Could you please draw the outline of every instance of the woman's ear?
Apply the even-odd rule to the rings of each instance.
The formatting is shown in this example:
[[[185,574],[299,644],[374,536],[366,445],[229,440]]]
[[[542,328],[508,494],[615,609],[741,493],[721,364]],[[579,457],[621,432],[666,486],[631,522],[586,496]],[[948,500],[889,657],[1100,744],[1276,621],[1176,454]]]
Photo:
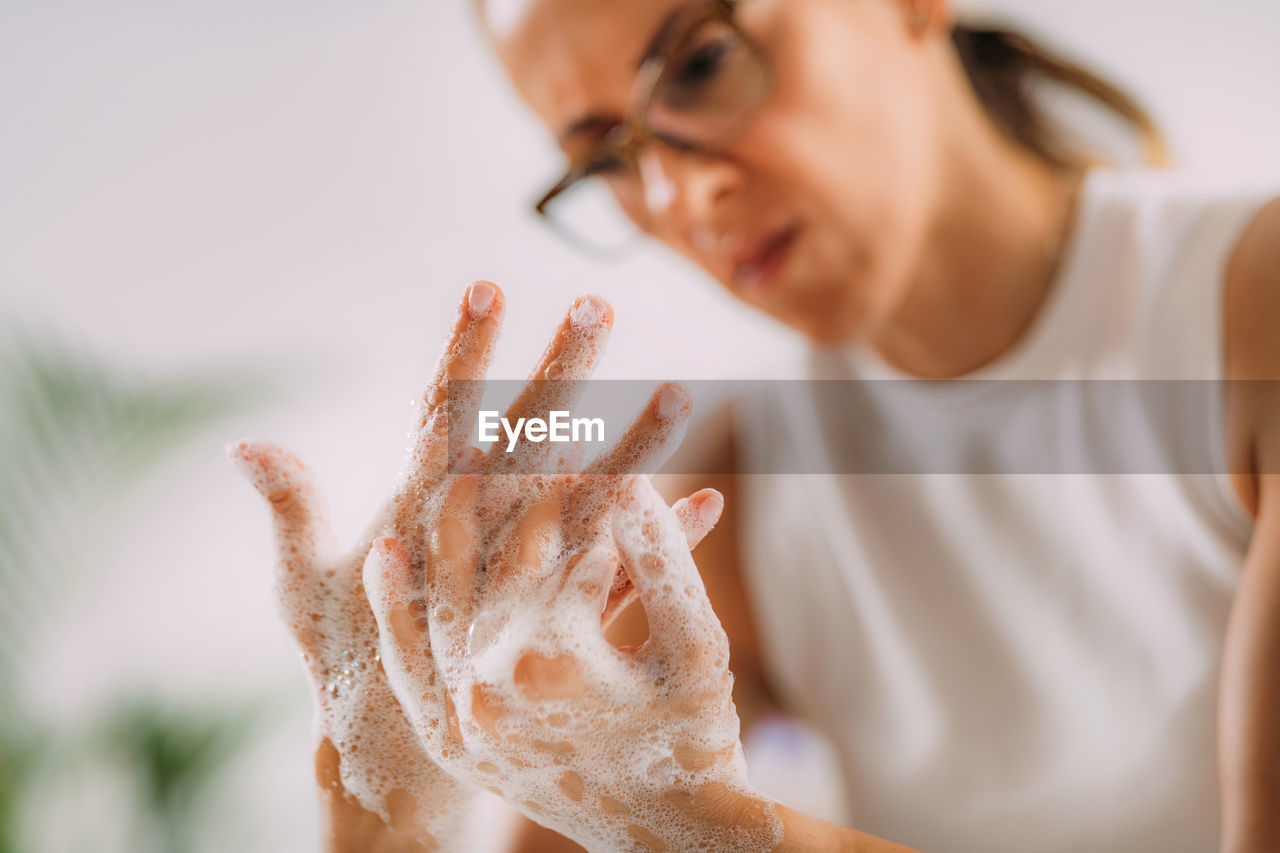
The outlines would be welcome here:
[[[915,39],[923,39],[939,32],[949,32],[952,21],[952,11],[948,0],[896,0],[896,4],[900,7],[905,25],[911,37]]]

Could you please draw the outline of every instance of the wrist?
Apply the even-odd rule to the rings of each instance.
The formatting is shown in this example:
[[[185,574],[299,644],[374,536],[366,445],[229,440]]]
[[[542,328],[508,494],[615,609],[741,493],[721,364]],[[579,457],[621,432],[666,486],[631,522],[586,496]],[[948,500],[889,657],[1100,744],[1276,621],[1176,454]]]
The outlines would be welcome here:
[[[721,830],[759,832],[767,830],[771,824],[780,829],[777,803],[768,798],[753,792],[736,790],[722,783],[715,782],[703,785],[693,793],[677,790],[668,792],[663,798],[667,805],[675,807],[680,813],[693,820]]]
[[[838,826],[779,805],[777,809],[784,827],[784,838],[776,849],[776,853],[917,853],[910,848],[845,827]]]
[[[777,812],[777,804],[767,798],[749,791],[734,789],[721,782],[709,782],[694,790],[674,789],[665,791],[651,810],[653,815],[667,815],[658,824],[645,826],[639,821],[626,827],[629,843],[638,841],[655,849],[696,849],[775,850],[783,835],[783,825]]]
[[[357,796],[342,780],[340,753],[326,737],[317,746],[315,758],[316,778],[319,790],[323,847],[329,853],[398,853],[402,851],[483,849],[482,842],[489,830],[480,809],[481,795],[478,790],[458,782],[423,758],[421,785],[391,788],[376,802]]]

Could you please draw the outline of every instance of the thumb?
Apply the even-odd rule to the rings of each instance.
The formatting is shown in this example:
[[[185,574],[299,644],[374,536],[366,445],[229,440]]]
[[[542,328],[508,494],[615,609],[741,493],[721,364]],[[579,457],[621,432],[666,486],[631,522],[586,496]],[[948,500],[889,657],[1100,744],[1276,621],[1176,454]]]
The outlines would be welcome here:
[[[689,549],[695,549],[717,524],[724,510],[724,497],[715,489],[703,489],[676,502],[672,507],[685,536]],[[620,569],[614,581],[614,587],[609,593],[601,620],[602,627],[607,629],[625,609],[632,604],[636,596],[634,584],[624,571]]]
[[[288,451],[268,442],[250,439],[231,443],[226,448],[227,458],[270,503],[276,537],[279,561],[283,567],[323,561],[337,554],[337,544],[328,521],[325,506],[311,474],[304,464]]]
[[[724,510],[724,498],[718,490],[708,488],[699,491],[676,502],[672,507],[685,535],[689,549],[695,549],[718,523]]]
[[[613,521],[614,538],[628,572],[634,583],[650,624],[651,641],[669,662],[688,662],[697,668],[727,658],[727,640],[707,597],[703,583],[689,550],[689,539],[676,514],[663,500],[646,477],[634,477],[622,494]]]
[[[373,542],[363,568],[363,584],[379,630],[382,662],[390,677],[397,678],[406,675],[416,678],[422,677],[421,667],[431,668],[426,610],[421,583],[415,583],[415,574],[411,557],[399,540],[384,537]]]

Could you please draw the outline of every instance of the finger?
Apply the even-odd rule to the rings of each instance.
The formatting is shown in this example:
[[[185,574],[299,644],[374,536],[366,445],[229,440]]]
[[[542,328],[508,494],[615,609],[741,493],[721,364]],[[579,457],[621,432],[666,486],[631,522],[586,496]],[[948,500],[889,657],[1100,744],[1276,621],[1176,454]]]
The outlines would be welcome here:
[[[479,552],[479,535],[477,513],[477,491],[479,476],[474,474],[456,476],[443,502],[440,517],[429,541],[425,596],[430,613],[429,622],[432,647],[438,656],[449,654],[456,657],[465,653],[467,635],[472,619]]]
[[[579,519],[582,527],[571,530],[571,535],[590,536],[612,507],[616,496],[629,477],[641,473],[654,473],[678,447],[684,437],[692,410],[692,403],[687,392],[678,384],[666,383],[656,391],[643,411],[615,445],[591,463],[581,476],[575,479],[573,494],[574,518]]]
[[[636,588],[650,625],[650,643],[655,651],[669,662],[687,662],[700,667],[716,659],[727,665],[727,640],[707,597],[702,580],[689,552],[688,541],[674,513],[665,503],[646,477],[634,477],[621,496],[619,508],[613,518],[614,537],[628,573]]]
[[[581,473],[585,452],[582,442],[572,441],[559,444],[555,459],[551,469],[554,473],[570,477]]]
[[[485,453],[477,447],[469,446],[462,450],[456,462],[459,474],[480,473],[485,460]]]
[[[551,411],[571,411],[580,398],[604,351],[613,323],[613,309],[599,296],[584,296],[576,300],[552,338],[532,374],[530,381],[504,414],[508,422],[515,425],[521,418],[548,418]],[[557,446],[549,441],[536,442],[522,440],[511,453],[504,442],[499,442],[490,451],[490,470],[497,472],[547,473],[556,459]]]
[[[638,599],[638,592],[628,574],[620,568],[616,568],[613,574],[610,587],[601,615],[601,623],[602,629],[607,630],[620,615]]]
[[[483,391],[483,384],[501,328],[505,305],[502,291],[490,282],[476,282],[469,287],[460,304],[452,333],[439,359],[432,379],[424,392],[406,483],[406,489],[420,497],[425,487],[437,481],[445,472],[449,463],[448,448],[452,446],[460,451],[470,446],[470,426],[474,421]]]
[[[521,504],[519,515],[510,522],[510,534],[501,538],[497,551],[487,562],[485,583],[495,585],[501,595],[518,595],[547,577],[561,546],[562,489],[560,477],[527,478],[525,502]]]
[[[676,502],[672,508],[685,535],[689,550],[694,550],[714,528],[720,519],[724,508],[724,499],[722,494],[714,489],[706,488]]]
[[[226,455],[233,464],[269,502],[276,538],[279,568],[282,574],[288,575],[332,559],[337,554],[338,546],[328,521],[325,506],[309,470],[298,458],[288,451],[268,442],[250,439],[232,443],[226,446]]]
[[[402,544],[394,538],[383,538],[374,541],[364,563],[363,576],[364,587],[382,630],[390,632],[391,646],[412,651],[428,645],[428,624],[422,584],[416,581],[412,559]]]
[[[379,630],[379,645],[382,665],[392,683],[411,690],[411,696],[420,696],[437,685],[434,663],[431,659],[426,611],[412,559],[401,543],[394,538],[381,538],[373,542],[363,566],[363,584]],[[412,716],[419,703],[407,703],[406,711]]]
[[[704,489],[678,501],[672,508],[683,531],[690,550],[695,549],[720,519],[724,506],[723,496],[715,489]],[[607,599],[601,619],[603,628],[607,629],[622,611],[628,607],[636,600],[637,592],[626,571],[618,571]]]
[[[567,596],[569,600],[584,603],[592,614],[600,614],[611,596],[618,572],[617,553],[613,548],[597,547],[574,554],[565,570],[565,581],[561,596]],[[601,627],[608,627],[602,620]]]

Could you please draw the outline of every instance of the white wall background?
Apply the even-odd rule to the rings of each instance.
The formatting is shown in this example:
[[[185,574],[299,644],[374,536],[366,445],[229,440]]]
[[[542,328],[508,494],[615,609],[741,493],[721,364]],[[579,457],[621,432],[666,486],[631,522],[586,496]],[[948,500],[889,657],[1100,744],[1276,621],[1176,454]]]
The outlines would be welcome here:
[[[650,253],[615,267],[595,266],[564,249],[526,214],[527,203],[558,165],[555,154],[511,96],[472,25],[465,0],[220,0],[0,0],[0,310],[54,328],[124,366],[165,375],[230,360],[303,365],[306,381],[290,404],[226,430],[278,439],[299,451],[324,477],[340,533],[355,535],[399,464],[408,407],[433,362],[457,297],[473,278],[490,278],[504,285],[512,308],[495,375],[522,376],[572,296],[593,290],[613,301],[619,320],[602,376],[703,378],[757,374],[785,357],[793,342],[675,262]],[[64,626],[44,647],[38,690],[51,712],[74,717],[123,684],[159,684],[197,697],[290,687],[298,699],[297,733],[273,749],[255,787],[280,804],[275,849],[312,849],[313,832],[302,675],[266,598],[270,545],[264,507],[223,463],[220,442],[211,441],[116,512],[116,531],[96,586],[66,592]],[[1263,0],[1004,0],[982,8],[1004,10],[1140,94],[1164,125],[1186,167],[1228,178],[1279,180],[1280,3]]]

